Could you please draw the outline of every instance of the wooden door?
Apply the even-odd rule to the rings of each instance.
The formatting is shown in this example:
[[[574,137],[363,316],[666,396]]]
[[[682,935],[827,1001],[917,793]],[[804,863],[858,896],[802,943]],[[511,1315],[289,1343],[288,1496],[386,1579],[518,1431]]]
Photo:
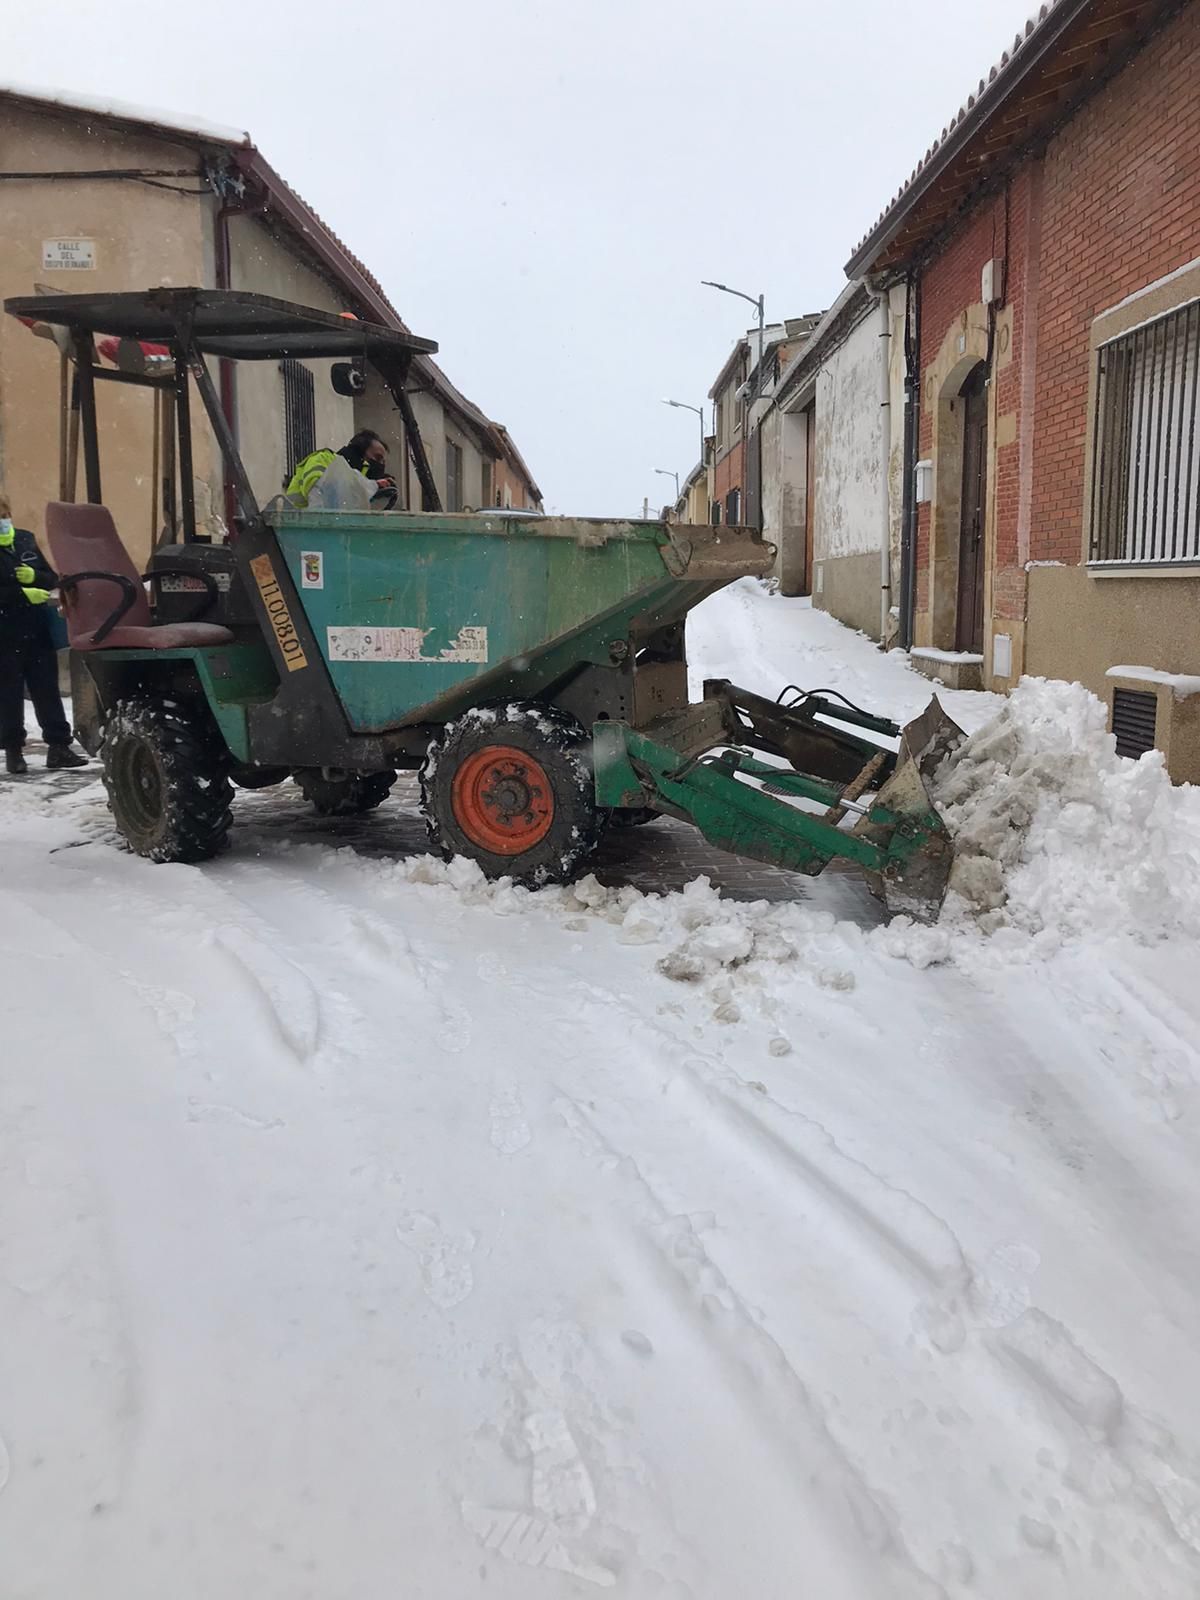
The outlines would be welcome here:
[[[979,654],[983,650],[984,591],[986,537],[987,441],[987,406],[986,369],[981,362],[970,375],[960,392],[964,400],[963,467],[959,551],[956,636],[956,650]]]

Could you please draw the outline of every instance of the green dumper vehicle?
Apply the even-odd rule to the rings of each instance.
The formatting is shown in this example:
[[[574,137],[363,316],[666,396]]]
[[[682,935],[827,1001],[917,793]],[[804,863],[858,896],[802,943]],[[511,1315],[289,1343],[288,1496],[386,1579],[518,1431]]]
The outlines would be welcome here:
[[[689,703],[685,646],[687,612],[726,583],[771,571],[775,551],[751,528],[442,512],[406,387],[413,357],[437,347],[411,334],[251,294],[186,289],[9,299],[7,312],[48,326],[74,365],[71,436],[81,439],[88,500],[75,504],[71,482],[45,518],[67,618],[77,737],[100,755],[114,824],[133,850],[155,861],[203,861],[227,845],[234,791],[293,780],[322,813],[360,814],[384,802],[399,770],[420,769],[423,808],[434,847],[533,887],[581,873],[606,827],[665,815],[693,823],[714,846],[811,876],[836,858],[856,863],[891,908],[930,918],[940,909],[954,852],[924,781],[960,734],[936,702],[905,729],[826,693],[787,692],[786,704],[717,680]],[[225,414],[209,362],[331,358],[334,386],[349,394],[369,363],[393,399],[427,508],[418,514],[289,504],[281,495],[260,507]],[[139,574],[103,502],[95,388],[102,379],[158,387],[170,429],[162,453],[166,539]],[[227,542],[198,539],[192,468],[192,387],[223,457],[231,514]],[[112,368],[100,365],[95,339],[106,336],[134,355]],[[170,353],[139,362],[147,343]]]

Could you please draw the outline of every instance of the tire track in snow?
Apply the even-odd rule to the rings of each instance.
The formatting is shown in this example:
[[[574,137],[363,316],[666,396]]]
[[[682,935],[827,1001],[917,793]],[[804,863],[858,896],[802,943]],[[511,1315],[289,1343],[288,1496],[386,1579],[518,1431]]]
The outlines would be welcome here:
[[[867,1234],[876,1240],[875,1259],[887,1261],[906,1280],[933,1293],[925,1324],[935,1346],[948,1353],[959,1349],[968,1336],[994,1334],[996,1322],[1023,1311],[1019,1285],[1014,1300],[1005,1288],[993,1286],[985,1273],[974,1277],[953,1230],[909,1192],[885,1181],[875,1170],[844,1153],[821,1122],[772,1101],[770,1115],[783,1125],[773,1127],[759,1107],[738,1099],[754,1091],[737,1075],[707,1059],[659,1023],[640,1016],[639,1021],[666,1045],[680,1084],[719,1119],[706,1123],[752,1155],[802,1178],[806,1194],[815,1194],[854,1236]],[[1000,1366],[1047,1394],[1055,1395],[1054,1354],[1045,1355],[1049,1370],[1040,1374],[1026,1342],[1024,1359],[1015,1362],[1000,1330],[987,1346]],[[385,919],[357,908],[348,914],[368,936],[362,953],[376,955],[378,943],[416,962],[411,942]],[[1192,1491],[1187,1471],[1164,1466],[1160,1474],[1170,1486],[1165,1492],[1185,1533],[1191,1528]],[[604,1022],[628,1007],[629,998],[578,980],[571,991],[598,1009]],[[449,964],[426,959],[421,978],[427,990],[436,995]],[[521,987],[548,1000],[562,1001],[562,990],[523,980]],[[1030,1306],[1028,1328],[1045,1315]],[[1065,1328],[1056,1337],[1071,1343]]]
[[[759,1157],[765,1148],[779,1170],[791,1170],[820,1192],[854,1235],[866,1225],[903,1276],[934,1291],[920,1311],[923,1328],[942,1356],[968,1355],[969,1368],[960,1372],[958,1362],[943,1375],[947,1393],[959,1392],[962,1406],[990,1412],[988,1441],[1001,1437],[1006,1418],[1018,1458],[1024,1445],[1028,1465],[1023,1497],[1045,1493],[1048,1521],[1017,1512],[1022,1500],[1009,1495],[1015,1531],[1036,1555],[1061,1558],[1065,1539],[1074,1556],[1090,1522],[1107,1567],[1131,1573],[1139,1551],[1166,1542],[1164,1593],[1176,1593],[1180,1578],[1191,1584],[1200,1525],[1200,1473],[1162,1430],[1127,1407],[1113,1379],[1082,1354],[1068,1330],[1032,1304],[1027,1279],[1037,1265],[1036,1254],[1019,1244],[995,1251],[979,1272],[972,1269],[957,1238],[936,1214],[840,1150],[821,1123],[767,1100],[781,1127],[766,1123],[756,1089],[732,1072],[705,1059],[656,1021],[642,1018],[643,1027],[667,1045],[648,1059],[675,1066],[690,1096],[719,1116],[699,1119],[699,1126]],[[1014,1382],[1038,1394],[1071,1452],[1065,1470],[1034,1454],[1036,1436],[1013,1406]],[[977,1559],[960,1545],[946,1544],[936,1562],[940,1577],[967,1583]],[[1122,1416],[1120,1438],[1098,1448],[1091,1436],[1110,1427],[1109,1412]],[[594,1003],[611,1010],[617,997],[589,985]],[[797,1125],[806,1129],[802,1150],[792,1144]],[[1114,1503],[1107,1512],[1094,1509],[1097,1495]],[[1045,1489],[1047,1479],[1058,1477],[1059,1496]],[[994,1566],[996,1555],[984,1556],[984,1571]],[[1125,1593],[1106,1585],[1104,1594]]]
[[[953,1296],[966,1293],[972,1276],[959,1240],[947,1222],[910,1191],[888,1181],[872,1168],[843,1150],[828,1129],[815,1118],[763,1095],[732,1070],[684,1042],[655,1019],[642,1016],[638,1021],[663,1047],[652,1054],[656,1066],[668,1061],[695,1102],[717,1116],[704,1119],[705,1131],[730,1137],[754,1158],[764,1156],[781,1171],[799,1179],[806,1195],[816,1195],[854,1236],[874,1239],[877,1256],[924,1290]],[[589,984],[588,1003],[606,1015],[619,1004],[617,995]]]
[[[165,1033],[179,1037],[169,1014],[173,1003],[145,983],[144,973],[161,964],[170,967],[164,956],[164,945],[177,945],[181,970],[196,969],[196,949],[209,949],[250,999],[288,1056],[301,1065],[311,1060],[320,1047],[323,1028],[321,1000],[309,975],[280,953],[269,926],[253,907],[229,892],[217,869],[150,863],[128,853],[112,851],[83,863],[72,857],[62,870],[106,883],[125,914],[119,964],[110,942],[111,922],[97,907],[95,942],[88,945],[90,960],[101,959],[154,1015]],[[158,890],[162,874],[172,875],[177,896],[167,909]],[[76,912],[81,921],[91,921],[91,899],[82,895]],[[203,996],[212,1004],[221,991],[219,977]],[[190,1022],[182,1030],[186,1041],[191,1035]],[[135,976],[132,967],[140,967],[142,976]],[[197,938],[197,923],[205,929]]]
[[[332,955],[328,964],[335,979],[349,986],[352,979],[341,969],[346,961],[364,965],[354,981],[379,988],[376,975],[379,941],[411,960],[415,955],[433,986],[454,981],[455,973],[441,958],[416,949],[417,941],[383,923],[391,932],[390,947],[372,912],[338,903],[340,886],[323,883],[318,888],[322,909],[321,920]],[[599,1584],[605,1580],[603,1564],[584,1558],[564,1541],[561,1531],[551,1539],[554,1519],[539,1509],[536,1497],[531,1508],[518,1508],[467,1495],[463,1504],[464,1521],[486,1548],[515,1561],[555,1566],[562,1555],[576,1567],[585,1566],[588,1579]],[[447,1234],[441,1222],[427,1211],[401,1217],[402,1241],[414,1249],[423,1271],[432,1271],[438,1279],[432,1285],[436,1297],[441,1297],[441,1286],[450,1288],[451,1309],[462,1303],[456,1269],[436,1259]],[[564,1010],[563,988],[559,989],[550,1020],[542,1019],[549,1039],[557,1035],[568,1014],[576,1027],[579,1019],[570,1001]],[[875,1528],[875,1540],[886,1544],[889,1537],[873,1524],[870,1497],[855,1500],[860,1524]],[[265,911],[286,923],[285,897],[273,896]],[[460,939],[454,927],[442,925],[436,937],[443,945]],[[376,947],[374,959],[360,947],[363,928],[369,931],[371,945]],[[535,1001],[541,986],[521,982],[518,987]],[[857,1525],[848,1513],[845,1519],[857,1542],[862,1538]],[[504,1050],[502,1040],[489,1038],[489,1050]],[[293,944],[290,951],[297,960],[307,959]],[[923,1589],[901,1591],[924,1595],[935,1591]],[[504,928],[481,909],[495,927]],[[359,938],[348,937],[356,925]],[[490,976],[501,977],[498,964]],[[565,967],[569,976],[577,962]],[[495,1097],[489,1108],[495,1115]],[[411,901],[405,911],[411,917]],[[537,1413],[540,1400],[531,1407]],[[508,1102],[501,1109],[508,1115]],[[545,1039],[539,1053],[544,1056]]]
[[[379,912],[345,898],[334,885],[314,878],[282,877],[272,866],[257,862],[239,872],[229,891],[267,926],[272,927],[276,940],[292,948],[298,962],[316,962],[328,978],[337,973],[340,984],[339,997],[354,1008],[358,1023],[371,1027],[374,1005],[354,1003],[347,993],[386,985],[393,993],[409,977],[441,1019],[436,1042],[446,1052],[458,1055],[469,1048],[473,1038],[469,1012],[460,1000],[446,992],[450,963],[431,956],[414,942],[406,930]],[[324,851],[326,872],[331,876],[341,863]],[[289,906],[304,913],[303,919],[288,915]],[[319,921],[319,931],[308,934],[308,926]],[[285,867],[294,852],[282,852]],[[370,873],[373,884],[378,884],[378,871]],[[319,908],[319,919],[313,917],[314,906]],[[277,905],[272,923],[266,922]]]
[[[824,1517],[842,1538],[859,1545],[886,1573],[888,1600],[909,1596],[932,1600],[946,1592],[911,1556],[884,1494],[868,1482],[861,1467],[830,1433],[826,1417],[779,1344],[757,1320],[706,1251],[690,1217],[670,1214],[636,1160],[612,1147],[577,1100],[563,1094],[555,1107],[586,1156],[621,1183],[639,1236],[652,1248],[664,1281],[688,1307],[691,1321],[727,1373],[737,1375],[739,1392],[756,1413],[754,1433],[771,1438],[798,1481],[807,1484]]]

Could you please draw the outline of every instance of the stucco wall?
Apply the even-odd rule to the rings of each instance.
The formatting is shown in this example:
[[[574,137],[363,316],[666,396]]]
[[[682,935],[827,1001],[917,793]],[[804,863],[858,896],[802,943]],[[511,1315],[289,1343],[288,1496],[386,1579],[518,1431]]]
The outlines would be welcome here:
[[[40,284],[66,293],[138,288],[165,283],[180,286],[204,282],[209,252],[204,202],[132,181],[43,181],[4,183],[3,248],[0,252],[0,297],[34,294]],[[41,535],[45,503],[59,494],[59,358],[53,343],[37,338],[10,317],[0,315],[0,476],[13,500],[17,520]],[[8,105],[0,122],[0,169],[44,172],[107,168],[196,169],[196,152],[167,142],[121,134]],[[152,393],[111,383],[97,385],[103,495],[136,561],[146,558],[152,545]],[[87,237],[95,242],[95,269],[68,271],[43,268],[43,240]],[[212,472],[212,451],[203,429],[197,429],[196,470],[206,495]],[[78,477],[80,497],[84,494],[82,452]],[[193,180],[180,178],[181,187],[195,186]]]
[[[482,455],[476,441],[450,414],[444,413],[440,450],[445,474],[446,441],[452,441],[459,446],[463,454],[462,508],[479,509],[484,501],[482,474]]]
[[[283,239],[276,237],[258,218],[233,216],[230,220],[230,287],[271,296],[334,313],[347,309],[345,300],[323,276],[299,260]],[[236,363],[238,435],[241,454],[260,505],[280,492],[287,469],[282,374],[278,360]],[[304,363],[314,373],[315,447],[341,448],[356,428],[354,401],[335,393],[330,384],[331,361],[315,360]]]
[[[37,181],[4,184],[3,250],[0,254],[0,295],[32,295],[40,285],[69,292],[142,289],[159,284],[211,286],[215,283],[214,221],[218,202],[203,183],[197,150],[156,137],[119,133],[56,110],[35,113],[6,103],[0,126],[0,169],[43,172],[105,168],[181,171],[182,194],[129,181]],[[59,358],[56,348],[7,317],[0,317],[0,473],[20,521],[41,532],[44,504],[59,495]],[[136,562],[146,561],[158,530],[152,468],[153,394],[128,386],[98,384],[103,495]],[[283,234],[276,235],[258,216],[230,217],[230,285],[334,311],[348,309],[341,291]],[[237,364],[236,419],[242,454],[260,503],[280,492],[287,465],[282,379],[277,361]],[[315,378],[316,444],[339,447],[360,424],[374,427],[390,442],[392,467],[403,479],[406,448],[398,415],[390,398],[373,391],[359,405],[333,392],[328,375],[331,362],[309,362]],[[477,507],[484,498],[484,453],[474,435],[446,415],[436,394],[413,395],[432,471],[444,497],[447,435],[463,447],[463,503]],[[215,446],[193,389],[196,517],[217,538],[224,532],[222,473]],[[43,239],[93,239],[96,267],[85,272],[43,269]],[[412,506],[420,506],[420,488],[411,472]],[[78,495],[85,493],[81,459],[77,477]]]
[[[1133,664],[1171,673],[1195,674],[1198,666],[1197,643],[1200,638],[1200,583],[1189,577],[1098,578],[1090,576],[1083,566],[1035,566],[1029,574],[1030,610],[1026,629],[1025,666],[1029,674],[1077,680],[1103,698],[1108,667]]]
[[[392,397],[374,370],[368,366],[366,373],[366,392],[354,402],[354,428],[369,428],[378,433],[388,446],[388,465],[399,486],[397,509],[421,509],[421,493],[419,480],[407,459],[407,448],[403,421]]]
[[[813,603],[817,608],[827,610],[848,626],[859,629],[875,639],[879,637],[880,613],[880,559],[877,551],[829,559],[819,563],[814,569]]]

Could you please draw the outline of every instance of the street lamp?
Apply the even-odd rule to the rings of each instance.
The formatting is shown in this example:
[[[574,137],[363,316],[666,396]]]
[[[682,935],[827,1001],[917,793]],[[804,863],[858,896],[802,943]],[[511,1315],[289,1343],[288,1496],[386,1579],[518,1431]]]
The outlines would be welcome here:
[[[762,365],[764,349],[764,310],[765,304],[763,295],[753,296],[720,283],[709,280],[701,280],[702,286],[707,286],[743,299],[756,307],[758,323],[758,384],[761,388],[762,376]]]
[[[680,495],[680,482],[678,472],[668,469],[654,469],[656,474],[668,476],[674,478],[675,488],[675,498],[677,503]]]
[[[678,409],[686,409],[695,413],[700,418],[700,462],[702,466],[705,461],[705,441],[704,412],[702,408],[672,399],[664,398],[662,403]]]

